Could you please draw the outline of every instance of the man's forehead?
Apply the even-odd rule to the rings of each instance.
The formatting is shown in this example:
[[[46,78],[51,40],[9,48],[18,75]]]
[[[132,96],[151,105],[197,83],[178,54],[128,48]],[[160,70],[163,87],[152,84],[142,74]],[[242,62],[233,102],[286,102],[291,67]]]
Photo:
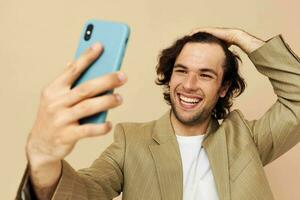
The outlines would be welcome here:
[[[213,43],[206,43],[192,42],[184,45],[184,46],[177,58],[175,63],[180,63],[185,65],[185,66],[194,68],[201,67],[209,67],[217,68],[222,67],[223,64],[225,59],[225,54],[221,46],[217,44]]]

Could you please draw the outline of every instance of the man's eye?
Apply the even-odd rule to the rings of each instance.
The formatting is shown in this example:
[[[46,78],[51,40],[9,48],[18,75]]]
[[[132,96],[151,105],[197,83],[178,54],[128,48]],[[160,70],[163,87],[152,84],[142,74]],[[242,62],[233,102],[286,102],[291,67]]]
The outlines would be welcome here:
[[[185,73],[185,71],[183,70],[175,70],[175,72],[181,73]]]
[[[199,76],[206,78],[214,78],[210,75],[206,74],[202,74]]]

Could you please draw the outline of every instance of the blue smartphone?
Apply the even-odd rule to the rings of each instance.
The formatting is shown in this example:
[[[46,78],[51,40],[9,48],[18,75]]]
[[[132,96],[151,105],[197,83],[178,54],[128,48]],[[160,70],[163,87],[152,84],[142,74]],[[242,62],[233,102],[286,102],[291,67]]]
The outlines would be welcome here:
[[[94,43],[99,42],[104,46],[104,50],[99,58],[90,65],[81,75],[75,82],[72,87],[75,87],[87,81],[119,70],[123,59],[129,36],[130,32],[129,26],[124,23],[106,21],[96,20],[88,20],[85,24],[81,33],[79,44],[75,56],[75,60],[88,48]],[[105,121],[107,115],[107,111],[105,111],[79,120],[79,124],[92,123],[101,123]],[[108,91],[100,95],[111,93],[114,91]]]

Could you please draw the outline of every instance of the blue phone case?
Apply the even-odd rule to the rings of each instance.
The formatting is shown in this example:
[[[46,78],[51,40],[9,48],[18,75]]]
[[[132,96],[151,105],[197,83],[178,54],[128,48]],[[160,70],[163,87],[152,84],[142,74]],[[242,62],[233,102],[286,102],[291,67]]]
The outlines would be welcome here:
[[[99,42],[104,46],[104,50],[101,55],[75,82],[72,87],[76,87],[76,86],[89,80],[94,79],[108,73],[111,73],[119,70],[120,69],[127,43],[130,32],[128,25],[121,23],[105,21],[95,20],[88,20],[85,24],[81,34],[78,48],[75,55],[75,60],[88,48],[94,43]],[[101,123],[105,121],[107,115],[107,111],[105,111],[100,113],[80,120],[80,124],[89,123]],[[85,38],[88,25],[93,25],[92,33],[89,39],[87,41]],[[114,91],[106,91],[111,93]]]

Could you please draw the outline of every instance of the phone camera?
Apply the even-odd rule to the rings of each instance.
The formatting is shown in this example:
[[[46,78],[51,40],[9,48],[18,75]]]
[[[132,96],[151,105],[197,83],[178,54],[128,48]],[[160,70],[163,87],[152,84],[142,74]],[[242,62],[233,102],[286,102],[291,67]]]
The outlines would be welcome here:
[[[84,37],[84,38],[87,42],[91,37],[93,29],[94,26],[91,24],[89,24],[86,29]]]

